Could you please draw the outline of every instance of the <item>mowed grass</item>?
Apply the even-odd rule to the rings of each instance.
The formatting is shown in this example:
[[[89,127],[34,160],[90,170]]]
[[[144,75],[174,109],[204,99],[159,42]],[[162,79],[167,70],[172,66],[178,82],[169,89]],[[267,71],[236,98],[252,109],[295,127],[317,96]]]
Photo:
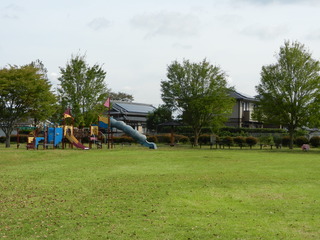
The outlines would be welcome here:
[[[151,150],[138,146],[116,147],[112,150],[48,150],[0,149],[0,238],[9,239],[188,239],[320,239],[320,151],[314,150],[309,152],[281,150],[239,150],[194,149],[187,147],[161,147],[157,150]]]

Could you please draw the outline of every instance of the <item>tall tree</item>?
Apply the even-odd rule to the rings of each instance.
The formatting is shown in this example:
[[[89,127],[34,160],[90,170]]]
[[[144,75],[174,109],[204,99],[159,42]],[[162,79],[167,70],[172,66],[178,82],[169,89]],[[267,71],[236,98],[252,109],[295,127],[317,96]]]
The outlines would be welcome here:
[[[48,112],[41,111],[45,104],[54,104],[55,98],[53,94],[50,90],[51,86],[47,79],[43,75],[40,70],[32,64],[29,64],[21,67],[15,66],[9,66],[9,67],[0,69],[0,126],[6,136],[6,147],[10,147],[10,136],[16,124],[31,117],[37,116],[37,118],[42,120],[48,116]]]
[[[281,46],[279,53],[276,57],[278,62],[262,67],[261,76],[261,83],[256,88],[259,95],[259,100],[258,107],[256,111],[256,116],[258,116],[259,120],[268,123],[282,124],[287,127],[290,137],[290,148],[293,148],[293,137],[296,129],[303,126],[313,126],[316,120],[320,118],[319,106],[320,96],[320,75],[319,77],[320,66],[319,61],[313,59],[310,52],[306,49],[304,45],[298,42],[293,42],[285,41],[284,46]]]
[[[30,111],[30,117],[33,118],[34,123],[35,127],[41,121],[45,120],[49,120],[52,116],[58,109],[57,100],[57,98],[51,91],[52,86],[49,80],[47,73],[48,72],[44,65],[42,61],[38,60],[31,62],[30,66],[34,67],[38,70],[37,73],[42,76],[43,82],[43,88],[47,90],[39,92],[38,101],[35,101],[33,107]]]
[[[151,112],[147,115],[147,119],[146,124],[148,129],[153,130],[157,130],[157,126],[162,123],[169,122],[173,120],[172,116],[172,112],[170,108],[169,108],[165,105],[160,105],[159,107],[152,112]]]
[[[209,126],[211,127],[215,127],[223,124],[231,113],[233,104],[233,100],[229,95],[229,88],[227,87],[226,74],[217,66],[212,66],[205,58],[202,62],[196,63],[192,63],[185,59],[182,64],[176,61],[169,65],[167,71],[167,77],[168,79],[161,82],[162,98],[165,104],[171,108],[171,109],[180,111],[183,122],[190,125],[193,129],[195,138],[194,143],[197,146],[199,136],[203,127]]]
[[[72,109],[72,114],[76,121],[76,124],[80,126],[82,125],[87,126],[96,121],[98,115],[103,109],[103,103],[106,99],[108,94],[108,89],[105,82],[106,73],[100,65],[96,64],[91,67],[87,64],[85,55],[82,56],[78,55],[76,56],[72,56],[71,61],[67,63],[65,68],[60,67],[61,76],[58,80],[60,81],[60,87],[58,88],[59,100],[62,107],[61,113],[68,107]]]

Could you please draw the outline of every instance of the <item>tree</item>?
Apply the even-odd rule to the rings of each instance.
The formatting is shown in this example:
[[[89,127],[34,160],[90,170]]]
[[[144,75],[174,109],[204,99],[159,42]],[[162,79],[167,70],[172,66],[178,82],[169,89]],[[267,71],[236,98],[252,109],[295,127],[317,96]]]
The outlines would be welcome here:
[[[55,101],[54,95],[50,90],[51,86],[48,81],[41,72],[40,69],[33,64],[29,64],[21,67],[15,66],[9,66],[9,67],[0,69],[0,126],[6,136],[6,147],[10,147],[10,136],[16,124],[31,117],[35,117],[42,120],[49,115],[45,112],[41,111],[45,104],[53,104]]]
[[[201,63],[192,63],[185,59],[182,64],[175,61],[170,65],[169,64],[167,71],[167,77],[168,79],[161,82],[162,99],[167,106],[174,110],[180,111],[183,122],[190,125],[192,127],[194,134],[194,144],[198,146],[198,139],[201,132],[202,128],[206,126],[215,127],[219,126],[224,123],[231,112],[233,104],[233,100],[229,95],[229,89],[227,86],[226,75],[219,67],[211,65],[205,58]]]
[[[43,87],[46,91],[40,91],[38,97],[38,101],[35,101],[33,107],[30,111],[30,117],[32,117],[34,122],[35,127],[41,121],[50,119],[54,113],[58,110],[57,102],[57,98],[56,97],[51,91],[52,86],[48,78],[47,74],[47,70],[41,60],[37,60],[33,62],[29,65],[39,70],[36,72],[41,75],[43,80]]]
[[[112,92],[112,90],[109,94],[110,99],[114,101],[118,101],[131,102],[135,99],[134,98],[132,95],[122,92]]]
[[[310,53],[306,50],[304,45],[298,42],[293,42],[285,41],[284,46],[280,47],[280,53],[276,56],[277,63],[262,67],[261,76],[261,83],[256,88],[259,95],[257,108],[255,114],[259,120],[268,123],[280,124],[286,126],[288,130],[290,138],[289,148],[293,148],[293,143],[294,133],[297,128],[304,126],[313,126],[319,119],[320,115],[319,111],[320,95],[320,79],[319,72],[320,68],[319,61],[312,58]]]
[[[152,112],[151,112],[147,115],[147,119],[146,124],[148,129],[153,130],[157,130],[157,126],[162,123],[169,122],[173,120],[172,116],[172,112],[168,107],[164,105],[160,105],[159,107]]]
[[[60,81],[60,87],[58,88],[59,100],[62,107],[61,110],[61,116],[65,109],[70,108],[72,109],[72,115],[75,119],[78,126],[87,126],[96,121],[98,114],[103,111],[103,104],[108,95],[108,90],[104,81],[106,76],[106,73],[100,65],[96,64],[91,67],[86,63],[86,56],[76,55],[78,56],[72,56],[71,61],[67,63],[65,68],[60,67],[61,76],[58,80]]]

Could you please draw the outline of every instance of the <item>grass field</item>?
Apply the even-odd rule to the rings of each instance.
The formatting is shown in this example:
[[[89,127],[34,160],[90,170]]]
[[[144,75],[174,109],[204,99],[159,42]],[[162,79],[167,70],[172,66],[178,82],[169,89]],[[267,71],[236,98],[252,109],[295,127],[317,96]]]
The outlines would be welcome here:
[[[161,147],[157,150],[151,150],[138,146],[127,146],[109,150],[46,150],[0,149],[0,238],[9,239],[170,239],[320,239],[320,150],[304,152],[300,150],[262,150],[194,149],[187,147]]]

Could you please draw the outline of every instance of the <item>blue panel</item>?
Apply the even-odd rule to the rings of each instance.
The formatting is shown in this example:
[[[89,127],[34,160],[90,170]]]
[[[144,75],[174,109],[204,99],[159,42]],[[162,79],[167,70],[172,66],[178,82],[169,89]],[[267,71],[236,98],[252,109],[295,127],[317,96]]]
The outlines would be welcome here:
[[[99,126],[100,128],[104,128],[107,129],[108,128],[108,124],[101,121],[99,121]]]
[[[125,110],[129,112],[146,113],[148,113],[153,111],[156,109],[153,106],[149,105],[140,104],[128,103],[118,103],[117,101],[116,105],[117,105]]]
[[[56,146],[60,143],[62,142],[63,136],[63,128],[55,128],[55,135],[54,142],[54,146]]]

